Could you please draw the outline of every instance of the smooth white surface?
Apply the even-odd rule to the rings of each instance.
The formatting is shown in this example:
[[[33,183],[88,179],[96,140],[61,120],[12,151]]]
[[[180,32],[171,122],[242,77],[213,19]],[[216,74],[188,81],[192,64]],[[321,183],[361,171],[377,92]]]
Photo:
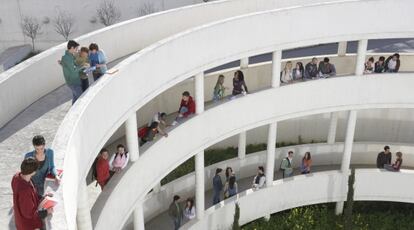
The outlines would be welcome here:
[[[358,75],[362,75],[366,66],[364,66],[366,57],[367,50],[368,40],[364,39],[358,41],[357,59],[356,64],[355,74]]]
[[[210,208],[206,211],[206,215],[203,221],[191,221],[180,229],[208,230],[213,229],[229,229],[233,221],[235,206],[235,202],[238,202],[240,207],[240,215],[239,224],[243,225],[267,214],[278,212],[296,207],[322,203],[341,201],[346,200],[346,195],[341,188],[341,185],[343,177],[339,171],[328,171],[292,177],[288,179],[275,181],[272,186],[256,191],[248,190],[234,197],[228,199]]]
[[[335,142],[336,136],[336,132],[338,124],[338,113],[332,112],[330,114],[330,120],[328,133],[327,142],[329,144],[334,144]]]
[[[182,124],[172,131],[168,138],[162,139],[152,146],[141,156],[140,160],[131,165],[119,181],[114,178],[110,183],[117,184],[116,188],[108,186],[98,199],[98,209],[91,210],[96,229],[101,228],[105,225],[115,229],[122,227],[136,202],[144,197],[147,192],[155,185],[157,180],[163,177],[187,159],[211,145],[245,130],[278,121],[314,114],[345,110],[353,110],[375,108],[414,108],[414,96],[411,92],[411,85],[414,84],[413,74],[383,74],[372,77],[348,77],[308,82],[279,88],[266,90],[229,102],[224,106],[219,106],[206,111]],[[295,93],[301,100],[294,98],[288,98],[282,103],[274,103],[265,107],[255,101],[275,101],[284,95],[291,95]],[[392,94],[375,94],[389,89],[390,87],[400,89]],[[157,167],[150,171],[142,170],[146,165],[150,165],[154,162],[158,162]],[[118,210],[113,221],[109,223],[104,220],[114,216],[113,209]],[[203,132],[191,132],[191,141],[187,141],[189,137],[188,130],[203,130]],[[325,98],[325,100],[314,100],[314,98]],[[338,96],[348,94],[348,97]],[[244,116],[237,116],[243,112]],[[223,118],[217,121],[217,117]],[[102,207],[102,213],[98,214]],[[161,162],[156,159],[163,159]],[[128,194],[135,194],[129,197]],[[244,109],[249,106],[249,110]],[[165,154],[171,152],[175,154]]]
[[[265,172],[264,172],[266,176],[266,181],[273,181],[274,174],[275,168],[275,151],[277,132],[277,123],[270,123],[269,126],[268,135],[267,148],[266,165]],[[266,183],[266,186],[270,186],[273,184],[271,183]]]
[[[145,216],[145,220],[148,221],[167,210],[173,196],[178,193],[183,197],[190,197],[194,195],[195,174],[193,172],[177,179],[161,187],[160,192],[150,193],[146,196],[144,203]],[[294,156],[292,164],[294,168],[299,168],[305,152],[310,151],[312,156],[313,166],[340,165],[344,147],[344,143],[338,143],[331,145],[324,143],[319,144],[310,144],[285,147],[276,149],[275,165],[278,166],[289,150],[294,151]],[[404,159],[402,168],[409,167],[414,167],[414,145],[395,143],[375,143],[354,142],[351,159],[353,165],[376,165],[376,158],[378,153],[382,150],[385,145],[389,145],[393,153],[397,151],[402,151]],[[205,189],[208,190],[212,189],[212,180],[215,174],[216,168],[221,168],[232,167],[238,179],[244,179],[256,174],[258,166],[266,164],[266,151],[262,151],[256,153],[248,154],[245,159],[241,160],[235,158],[224,161],[205,167]]]
[[[246,132],[244,131],[242,132],[237,136],[239,136],[238,143],[238,158],[240,159],[244,159],[246,156]]]
[[[134,230],[145,230],[144,216],[142,204],[138,204],[134,211],[134,216],[133,220]]]
[[[195,156],[195,167],[196,173],[195,171],[196,179],[196,184],[195,182],[196,190],[195,204],[196,206],[196,215],[197,219],[201,220],[204,216],[205,204],[204,205],[205,199],[205,186],[204,165],[204,151],[202,151]]]
[[[100,148],[109,137],[126,118],[126,114],[136,110],[164,90],[201,71],[244,56],[249,56],[274,50],[342,40],[401,37],[413,35],[414,29],[408,21],[414,17],[408,9],[412,2],[404,0],[390,2],[386,1],[369,1],[329,4],[285,10],[277,10],[243,17],[239,17],[212,25],[199,28],[170,38],[131,57],[118,67],[120,71],[111,78],[104,78],[83,97],[77,103],[65,119],[55,139],[54,146],[58,154],[65,155],[64,169],[77,172],[66,178],[63,185],[65,204],[77,199],[76,190],[79,182],[83,180],[93,160],[95,151]],[[299,84],[294,92],[299,92],[310,85],[310,91],[320,87],[327,90],[306,93],[327,100],[311,101],[305,97],[299,102],[289,104],[279,105],[292,113],[284,118],[334,111],[333,109],[401,107],[410,107],[412,101],[406,101],[411,97],[401,82],[407,83],[410,78],[395,74],[391,77],[384,75],[377,78],[348,78],[327,80],[318,82]],[[237,134],[241,128],[252,127],[267,123],[266,119],[283,119],[281,113],[279,118],[273,107],[261,107],[261,114],[254,119],[248,116],[239,119],[232,127],[224,126],[215,130],[218,134],[206,131],[205,141],[197,140],[184,148],[180,154],[174,154],[174,158],[161,162],[162,170],[170,170],[185,159],[216,141],[219,136],[227,137],[223,128],[233,131],[227,134]],[[101,216],[101,220],[107,220],[113,213],[109,211],[118,206],[123,207],[116,215],[115,220],[108,223],[98,221],[96,227],[101,228],[106,223],[115,228],[121,227],[127,216],[131,213],[131,209],[125,207],[132,206],[150,187],[155,185],[153,176],[160,178],[169,171],[156,172],[148,178],[147,172],[135,174],[136,177],[147,176],[133,182],[127,179],[133,170],[148,159],[150,154],[144,154],[141,160],[133,165],[117,188],[117,193],[127,180],[134,184],[140,181],[142,186],[132,186],[134,191],[138,188],[136,201],[130,197],[120,196],[109,198]],[[330,30],[323,31],[305,30],[298,40],[292,40],[290,34],[281,34],[277,31],[301,25],[311,16],[317,21],[326,21]],[[236,109],[238,104],[243,104],[250,98],[263,100],[284,92],[293,86],[266,91],[231,102],[220,110]],[[357,23],[366,18],[390,17],[396,14],[403,15],[407,20],[395,25],[378,25],[373,22]],[[207,35],[222,34],[232,29],[236,30],[260,23],[261,27],[251,27],[251,31],[245,36],[233,35],[223,42],[220,37]],[[363,90],[346,98],[331,96],[345,89],[339,89],[332,82],[355,89]],[[122,104],[113,94],[114,89],[132,85],[145,85],[146,87],[138,91],[133,88],[124,88]],[[374,93],[391,86],[403,88],[398,92],[385,98]],[[177,133],[207,114],[212,114],[207,111],[177,128],[173,133]],[[65,205],[68,223],[74,215],[74,207]],[[94,131],[95,135],[88,135],[84,138],[79,139],[79,133],[88,133],[85,129]],[[152,149],[163,148],[164,139],[148,150],[153,155]],[[133,76],[158,76],[150,83],[144,78]],[[91,154],[83,157],[83,162],[77,161],[79,152]],[[175,140],[176,145],[183,142],[170,135],[168,142]],[[346,19],[346,24],[337,29],[334,25],[339,23]],[[156,62],[165,68],[150,68]],[[107,114],[106,118],[96,118],[96,114]],[[203,43],[206,37],[210,37],[210,43]],[[376,80],[374,84],[367,85],[370,79]],[[355,13],[354,17],[347,17],[350,11]],[[315,11],[321,11],[325,14],[315,14]],[[212,108],[218,115],[223,113]],[[222,117],[224,118],[233,113],[229,112]],[[194,57],[184,61],[183,57]],[[195,149],[187,149],[194,144]],[[104,108],[102,104],[111,105]],[[177,60],[174,64],[169,60]],[[347,31],[346,36],[341,33]],[[97,119],[90,120],[91,116]],[[254,114],[258,111],[250,111]]]
[[[138,131],[137,120],[137,116],[135,112],[130,115],[130,117],[126,120],[125,125],[126,133],[127,149],[130,155],[130,158],[132,162],[138,160],[139,156],[139,151],[138,134],[137,129]]]

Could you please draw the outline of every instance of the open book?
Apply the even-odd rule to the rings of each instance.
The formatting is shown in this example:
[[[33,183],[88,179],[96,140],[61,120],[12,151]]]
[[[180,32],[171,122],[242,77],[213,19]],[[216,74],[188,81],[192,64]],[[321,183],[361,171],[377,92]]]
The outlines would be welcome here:
[[[52,208],[55,207],[58,202],[58,200],[53,198],[54,197],[46,196],[45,197],[41,202],[38,207],[39,210]]]

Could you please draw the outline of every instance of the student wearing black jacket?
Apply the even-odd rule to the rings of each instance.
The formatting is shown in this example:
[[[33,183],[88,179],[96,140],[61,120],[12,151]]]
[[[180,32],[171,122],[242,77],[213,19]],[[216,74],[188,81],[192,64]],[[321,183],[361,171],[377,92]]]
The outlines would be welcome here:
[[[391,151],[390,153],[390,148],[389,146],[385,146],[384,149],[384,151],[379,153],[377,157],[377,168],[384,168],[384,165],[391,164],[392,156]]]

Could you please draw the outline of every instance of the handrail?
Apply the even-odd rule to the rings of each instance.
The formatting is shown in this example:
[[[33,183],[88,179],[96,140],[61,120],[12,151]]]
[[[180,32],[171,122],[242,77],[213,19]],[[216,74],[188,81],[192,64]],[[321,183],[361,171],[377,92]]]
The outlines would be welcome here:
[[[68,171],[77,171],[73,175],[67,176],[63,185],[65,203],[76,204],[78,184],[84,179],[89,168],[93,161],[96,150],[100,148],[113,132],[125,121],[128,116],[161,92],[175,84],[196,74],[214,66],[244,57],[272,51],[276,49],[286,49],[314,44],[350,40],[377,38],[405,37],[414,35],[414,29],[408,20],[414,17],[408,9],[413,2],[408,0],[390,1],[382,0],[378,1],[351,1],[317,5],[264,12],[226,20],[184,32],[151,46],[132,56],[116,67],[120,70],[111,78],[105,78],[100,81],[83,97],[79,100],[66,117],[61,126],[56,137],[54,144],[58,157],[62,160],[65,153],[64,169]],[[297,27],[307,23],[310,16],[317,21],[325,20],[328,31],[303,30],[302,36],[293,38],[288,34],[278,32],[288,30],[286,26]],[[397,24],[387,24],[377,25],[373,22],[361,23],[366,17],[377,18],[383,17],[388,18],[397,14],[403,14],[407,19]],[[231,32],[224,41],[220,36],[210,36],[231,31],[240,31],[250,25],[262,25],[252,27],[248,34],[241,36]],[[75,206],[66,205],[66,214],[73,222],[75,211]],[[112,95],[118,89],[122,89],[122,101]],[[346,18],[347,22],[340,27],[334,26]],[[145,86],[139,90],[126,86]],[[346,12],[355,12],[354,16],[350,18]],[[204,43],[206,36],[210,39],[210,43]],[[147,81],[149,76],[157,76],[151,80]],[[315,11],[321,11],[325,14],[315,14]],[[154,63],[164,68],[155,68]],[[93,130],[93,134],[88,135],[88,130]],[[282,87],[279,91],[283,92],[287,87]],[[105,117],[97,116],[105,113]],[[300,87],[306,87],[304,82]],[[82,162],[79,159],[82,152]],[[119,222],[112,223],[119,226]],[[342,33],[347,30],[347,34]]]

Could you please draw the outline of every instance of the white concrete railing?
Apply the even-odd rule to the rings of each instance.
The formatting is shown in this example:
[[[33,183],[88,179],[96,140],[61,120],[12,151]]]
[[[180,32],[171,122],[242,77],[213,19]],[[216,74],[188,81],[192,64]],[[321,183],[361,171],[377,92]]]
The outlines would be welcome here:
[[[268,214],[278,212],[296,207],[322,203],[332,202],[340,200],[346,200],[346,194],[341,194],[340,183],[343,178],[339,171],[329,171],[297,176],[284,180],[279,180],[274,182],[274,186],[254,192],[249,190],[233,198],[223,201],[219,204],[206,210],[204,219],[200,221],[192,221],[182,227],[182,229],[227,229],[231,227],[235,208],[235,200],[240,204],[240,219],[239,223],[243,225]],[[414,186],[406,182],[414,180],[414,170],[401,170],[399,173],[376,169],[355,169],[354,200],[363,201],[389,201],[414,203]]]
[[[143,205],[145,218],[144,219],[148,221],[167,210],[172,198],[176,193],[183,197],[190,197],[194,196],[195,173],[193,172],[162,186],[159,192],[152,192],[146,196]],[[292,164],[294,168],[300,167],[302,158],[305,152],[310,151],[312,156],[313,167],[328,165],[340,165],[343,153],[343,143],[328,144],[324,143],[310,144],[291,146],[276,149],[276,154],[275,165],[277,171],[282,158],[286,156],[286,153],[290,150],[295,152]],[[410,145],[401,143],[383,143],[355,142],[353,146],[351,165],[376,165],[376,158],[378,153],[382,150],[385,145],[391,146],[392,152],[402,151],[404,160],[403,167],[414,167],[414,145]],[[266,151],[260,151],[260,152],[249,154],[244,159],[234,158],[217,163],[204,168],[205,182],[205,191],[212,189],[212,180],[215,175],[216,168],[221,168],[232,167],[238,179],[242,179],[250,177],[256,174],[258,166],[266,165]],[[393,159],[396,157],[393,154]]]
[[[71,172],[77,171],[66,178],[63,186],[65,203],[74,204],[77,199],[78,184],[83,181],[94,158],[94,154],[117,128],[135,111],[161,92],[177,83],[209,68],[244,57],[272,51],[276,49],[283,49],[337,41],[376,38],[408,37],[414,34],[409,18],[414,16],[407,11],[407,6],[414,3],[405,0],[395,2],[383,1],[369,1],[328,4],[283,10],[278,10],[231,19],[221,22],[189,31],[163,41],[131,57],[118,66],[119,72],[111,78],[104,78],[89,91],[72,109],[62,124],[55,140],[54,146],[61,160],[66,153],[64,168]],[[330,30],[323,31],[303,30],[303,35],[293,40],[289,34],[278,33],[292,27],[298,27],[306,23],[311,14],[316,21],[325,21]],[[391,16],[396,14],[404,14],[407,19],[396,25],[378,25],[367,23],[358,23],[368,17],[378,18]],[[263,26],[252,26],[250,32],[244,36],[230,33],[228,39],[224,40],[217,36],[208,36],[214,34],[222,34],[228,31],[240,31],[247,26],[259,24]],[[74,225],[75,207],[66,204],[65,208],[68,221]],[[112,93],[123,87],[122,101]],[[163,68],[151,68],[153,62],[163,66]],[[341,28],[335,26],[343,20],[347,21]],[[146,86],[141,90],[135,90],[134,85]],[[346,12],[355,12],[353,17],[349,18]],[[113,221],[113,226],[120,227],[121,223]],[[210,43],[203,43],[206,37],[210,37]],[[158,76],[151,81],[147,81],[150,76]],[[381,101],[384,107],[390,99]],[[323,11],[324,13],[315,15],[314,11]],[[277,91],[284,92],[288,87],[284,87]],[[331,89],[336,87],[329,87],[330,96],[334,93]],[[81,152],[83,161],[79,160]],[[146,76],[144,79],[135,76]],[[105,117],[97,115],[105,113]],[[346,30],[348,34],[341,34]],[[174,64],[170,60],[177,60]],[[308,84],[299,84],[303,87]],[[401,106],[400,102],[393,101]],[[317,96],[323,92],[317,92]],[[394,75],[393,80],[398,76]],[[130,213],[130,209],[125,212]]]
[[[229,229],[232,225],[235,208],[235,201],[239,202],[240,212],[239,224],[243,225],[266,215],[301,206],[332,202],[345,201],[347,191],[343,191],[342,186],[344,179],[342,173],[338,170],[329,171],[297,176],[282,180],[273,181],[273,186],[255,191],[251,189],[238,194],[237,196],[229,198],[206,210],[203,220],[192,220],[180,229],[195,229],[199,230],[220,229]]]
[[[233,16],[279,7],[291,6],[305,4],[308,0],[229,0],[227,1],[217,1],[174,9],[122,22],[84,35],[75,39],[82,45],[88,45],[93,42],[97,43],[105,52],[110,62],[140,50],[153,43],[174,34],[192,27]],[[1,110],[0,121],[0,127],[3,126],[15,116],[37,100],[64,84],[64,80],[61,68],[57,63],[63,54],[66,48],[66,43],[49,49],[35,56],[13,68],[0,74],[0,106]],[[167,21],[169,24],[175,26],[166,26]],[[326,0],[318,0],[315,2],[322,2]],[[115,40],[118,45],[113,45]]]
[[[398,172],[388,172],[384,170],[376,169],[360,169],[355,172],[354,196],[354,200],[361,201],[361,200],[378,201],[390,201],[397,202],[414,203],[414,188],[413,183],[411,183],[414,179],[414,170],[401,170]]]
[[[414,84],[413,74],[383,74],[372,77],[347,77],[307,82],[274,89],[266,90],[229,102],[224,106],[215,107],[187,121],[171,131],[169,137],[161,139],[144,153],[137,162],[133,163],[121,178],[113,178],[99,197],[92,211],[92,216],[96,224],[95,228],[100,229],[105,222],[105,226],[116,229],[120,228],[130,214],[135,204],[142,201],[149,190],[155,186],[158,181],[183,162],[206,148],[218,142],[243,131],[275,122],[309,115],[337,111],[354,110],[376,108],[414,108],[414,96],[411,92],[411,84]],[[387,91],[391,88],[399,89],[392,94],[378,94],[377,92]],[[264,106],[257,101],[275,101],[272,105]],[[297,97],[287,97],[283,102],[277,101],[285,95],[292,95],[294,92]],[[142,170],[157,161],[157,167],[152,167],[152,171]],[[187,141],[190,135],[188,130],[203,130],[191,132],[191,141]],[[103,221],[110,217],[114,219],[110,223]],[[323,100],[315,100],[315,98],[323,98]],[[112,210],[118,210],[115,214]]]

